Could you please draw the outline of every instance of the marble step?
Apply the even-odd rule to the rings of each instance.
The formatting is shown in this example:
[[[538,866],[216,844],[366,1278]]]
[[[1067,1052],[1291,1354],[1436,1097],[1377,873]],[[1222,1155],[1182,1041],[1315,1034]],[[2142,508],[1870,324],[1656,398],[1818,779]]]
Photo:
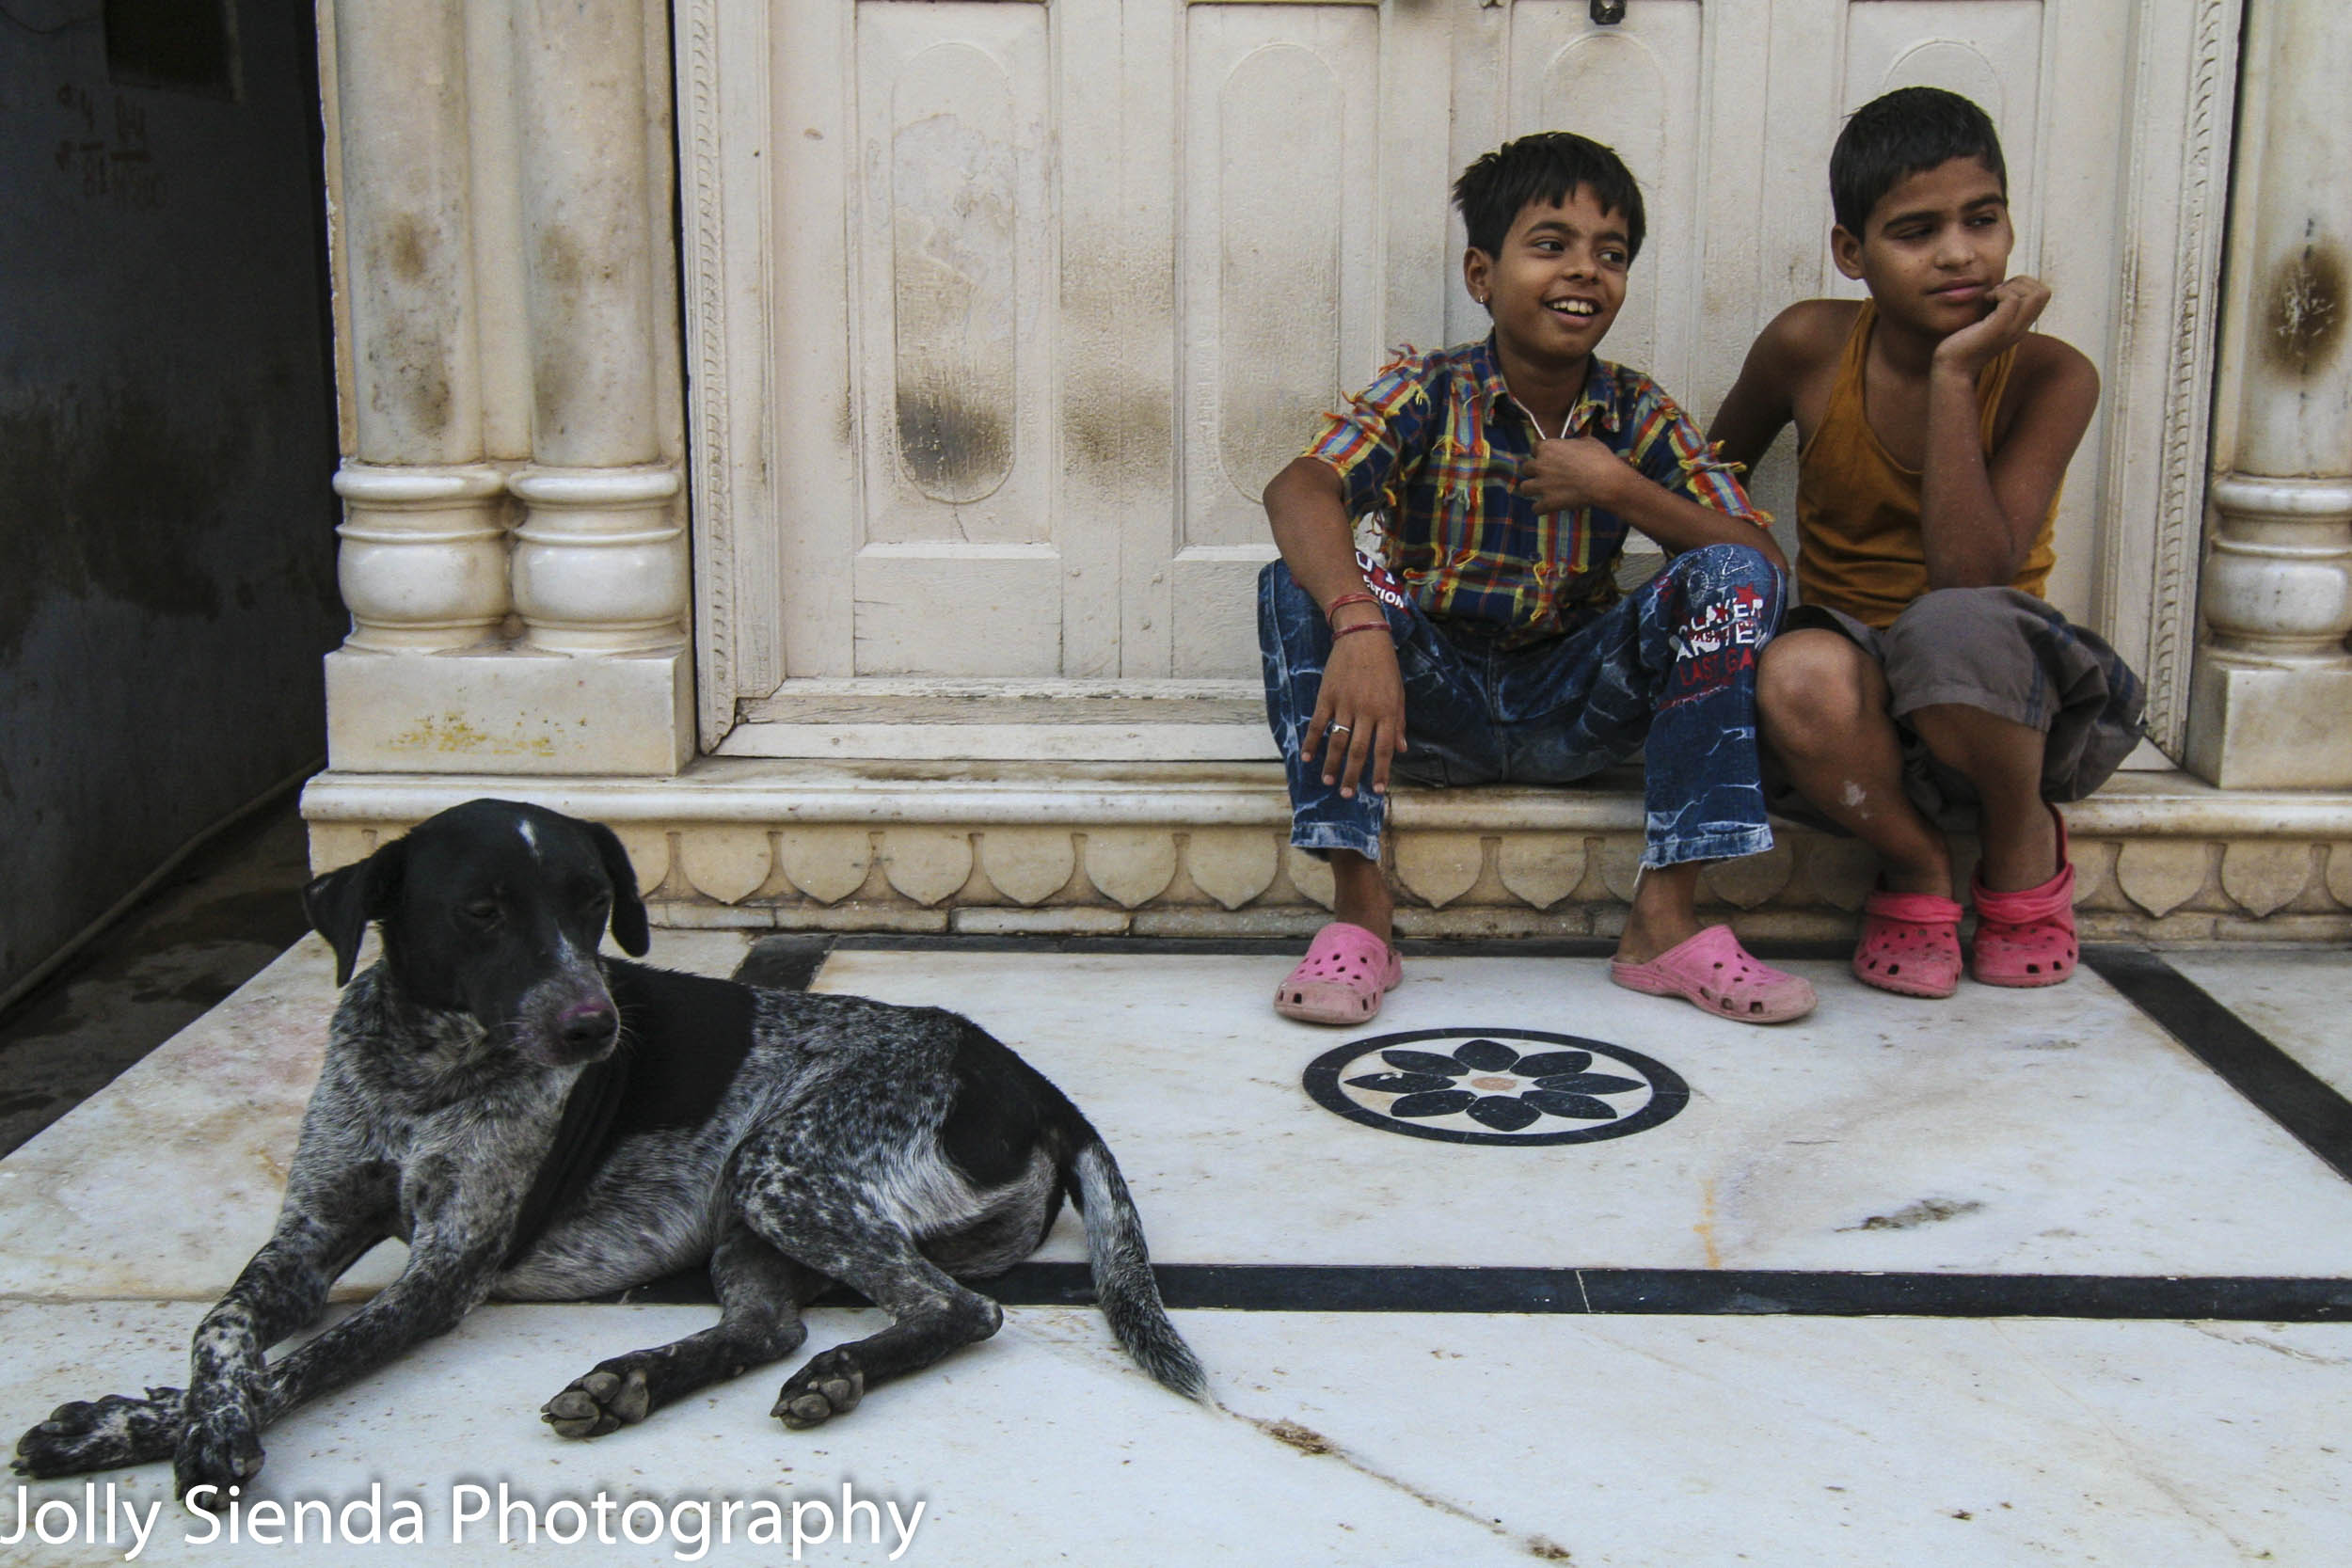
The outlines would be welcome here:
[[[1124,761],[1279,761],[1266,722],[1263,688],[1254,680],[1018,681],[860,678],[787,680],[769,697],[740,705],[740,721],[717,750],[724,757]]]
[[[612,824],[628,845],[658,922],[683,927],[1160,935],[1297,934],[1325,919],[1331,893],[1327,868],[1287,846],[1287,805],[1278,766],[1242,761],[827,759],[704,756],[671,779],[324,773],[305,792],[315,865],[331,869],[444,806],[483,794],[527,799]],[[2086,936],[2166,941],[2339,942],[2352,937],[2352,793],[2222,791],[2178,771],[2128,771],[2068,812]],[[1391,855],[1406,934],[1464,937],[1613,935],[1634,883],[1644,819],[1637,771],[1621,768],[1573,788],[1397,789],[1391,814]],[[1703,896],[1745,934],[1798,939],[1846,934],[1876,871],[1859,844],[1791,825],[1770,853],[1709,867]]]

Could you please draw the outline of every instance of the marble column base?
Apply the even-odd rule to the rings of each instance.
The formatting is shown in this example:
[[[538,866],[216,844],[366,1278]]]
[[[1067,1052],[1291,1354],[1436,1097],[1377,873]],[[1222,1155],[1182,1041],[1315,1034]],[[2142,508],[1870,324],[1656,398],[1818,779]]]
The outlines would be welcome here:
[[[372,653],[345,647],[326,656],[329,768],[341,771],[435,774],[671,776],[693,755],[691,659],[687,648],[585,658],[514,646],[444,654]]]
[[[2224,789],[2342,788],[2352,786],[2352,730],[2333,720],[2352,710],[2352,669],[2337,667],[2262,668],[2227,664],[2201,655],[2192,678],[2185,760],[2191,772]]]

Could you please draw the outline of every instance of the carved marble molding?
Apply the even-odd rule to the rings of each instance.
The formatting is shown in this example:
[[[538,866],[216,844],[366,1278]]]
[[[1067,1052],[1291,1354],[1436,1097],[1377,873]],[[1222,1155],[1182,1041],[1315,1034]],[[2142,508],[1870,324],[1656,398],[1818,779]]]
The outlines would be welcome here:
[[[1038,932],[1180,931],[1207,935],[1311,929],[1328,916],[1328,878],[1270,830],[1127,832],[1115,845],[1096,835],[1044,828],[983,833],[956,826],[774,830],[685,822],[634,826],[628,838],[659,923],[683,927],[864,929],[973,928],[977,911],[1029,911],[1021,928]],[[2088,939],[2340,941],[2352,935],[2352,843],[2146,838],[2076,841],[2080,920]],[[1639,859],[1640,839],[1501,833],[1481,838],[1402,833],[1391,870],[1402,931],[1428,935],[1612,935],[1622,924],[1626,905],[1606,866],[1629,867]],[[1702,907],[1754,936],[1808,939],[1848,934],[1875,869],[1827,836],[1793,833],[1776,853],[1713,872],[1703,881]],[[317,824],[313,857],[322,867],[350,861],[405,824],[363,830]],[[1562,863],[1578,880],[1561,898],[1528,897],[1498,873],[1505,862]],[[1167,872],[1159,892],[1134,897],[1136,869],[1140,859]]]
[[[770,689],[784,677],[772,633],[782,612],[774,598],[774,546],[769,531],[743,522],[763,515],[769,493],[760,409],[765,402],[764,324],[772,289],[769,197],[757,149],[722,133],[723,119],[762,127],[769,123],[767,69],[728,69],[728,64],[768,59],[768,5],[723,6],[716,0],[681,0],[674,8],[675,101],[677,108],[681,283],[691,326],[686,335],[688,456],[692,509],[698,733],[704,750],[715,749],[735,723],[739,694]]]
[[[1329,917],[1328,871],[1287,844],[1284,828],[1158,825],[1085,828],[1045,823],[987,827],[954,821],[830,822],[790,826],[684,818],[616,821],[658,924],[687,927],[1230,935],[1306,933]],[[2087,940],[2339,942],[2352,937],[2352,820],[2337,839],[2112,832],[2074,837],[2078,920]],[[1621,927],[1641,842],[1638,831],[1465,832],[1439,829],[1393,833],[1390,868],[1403,933],[1430,936],[1612,936]],[[1758,938],[1810,940],[1847,938],[1877,867],[1850,839],[1786,829],[1772,853],[1710,867],[1702,883],[1702,911]],[[335,820],[312,809],[312,862],[322,870],[358,859],[409,822]]]
[[[2113,389],[2116,415],[2131,427],[2127,438],[2110,442],[2109,487],[2126,516],[2153,511],[2153,528],[2144,565],[2122,536],[2111,541],[2106,564],[2107,625],[2123,625],[2125,601],[2147,590],[2146,720],[2151,739],[2176,759],[2185,744],[2190,664],[2197,629],[2198,565],[2204,523],[2202,486],[2220,315],[2219,290],[2242,0],[2197,0],[2189,7],[2151,6],[2139,34],[2138,75],[2178,69],[2185,45],[2190,82],[2185,118],[2178,126],[2135,125],[2128,144],[2142,234],[2171,232],[2174,245],[2161,267],[2149,264],[2150,245],[2127,246],[2117,362],[2132,364],[2134,336],[2153,326],[2169,337],[2160,387],[2121,386]],[[2139,94],[2137,114],[2145,117],[2153,95]]]

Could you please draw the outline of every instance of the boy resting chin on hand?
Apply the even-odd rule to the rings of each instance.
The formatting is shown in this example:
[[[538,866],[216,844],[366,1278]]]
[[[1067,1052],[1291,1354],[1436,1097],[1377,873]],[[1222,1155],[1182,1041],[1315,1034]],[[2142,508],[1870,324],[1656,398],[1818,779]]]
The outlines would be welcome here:
[[[1799,432],[1799,606],[1761,661],[1759,709],[1777,812],[1826,821],[1878,849],[1884,871],[1866,908],[1852,970],[1872,987],[1929,998],[1952,994],[1963,968],[1950,852],[1934,818],[1974,819],[1982,836],[1970,967],[1980,983],[2030,988],[2066,980],[2077,963],[2065,827],[2053,802],[2082,799],[2111,774],[2140,736],[2142,685],[2110,647],[2039,597],[2052,564],[2051,532],[2063,472],[2096,406],[2097,372],[2074,347],[2029,330],[2051,296],[2038,280],[2008,272],[2012,239],[2001,150],[1991,120],[1971,102],[1937,88],[1889,92],[1853,114],[1832,152],[1833,257],[1841,273],[1869,286],[1867,301],[1811,300],[1788,308],[1758,338],[1711,428],[1724,457],[1752,464],[1792,419]]]

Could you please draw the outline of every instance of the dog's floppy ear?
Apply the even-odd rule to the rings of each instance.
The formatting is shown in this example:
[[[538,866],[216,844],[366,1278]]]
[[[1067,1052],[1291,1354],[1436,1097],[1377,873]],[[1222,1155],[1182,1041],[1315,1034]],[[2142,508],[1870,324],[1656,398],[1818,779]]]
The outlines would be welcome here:
[[[383,913],[399,887],[405,860],[405,839],[396,839],[383,845],[364,860],[311,879],[302,891],[303,905],[311,927],[330,942],[336,957],[336,982],[340,986],[349,983],[368,925]]]
[[[612,903],[610,925],[614,939],[629,957],[643,957],[649,948],[649,920],[639,890],[636,873],[623,845],[612,829],[600,823],[586,822],[612,890]]]

